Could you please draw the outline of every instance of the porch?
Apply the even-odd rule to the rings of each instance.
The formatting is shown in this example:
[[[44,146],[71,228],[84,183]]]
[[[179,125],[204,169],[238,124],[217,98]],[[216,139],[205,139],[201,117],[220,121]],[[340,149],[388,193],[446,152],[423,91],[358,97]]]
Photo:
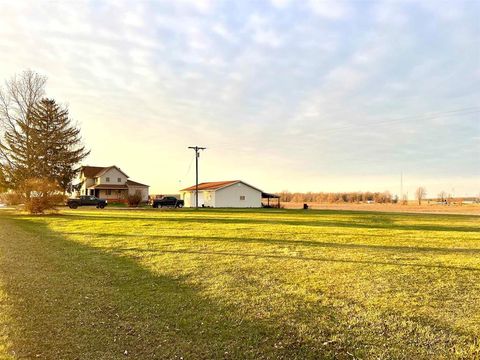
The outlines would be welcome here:
[[[106,199],[110,202],[125,202],[127,199],[129,191],[127,185],[110,185],[103,184],[99,185],[96,185],[88,188],[89,194],[87,195],[92,195],[102,199]]]

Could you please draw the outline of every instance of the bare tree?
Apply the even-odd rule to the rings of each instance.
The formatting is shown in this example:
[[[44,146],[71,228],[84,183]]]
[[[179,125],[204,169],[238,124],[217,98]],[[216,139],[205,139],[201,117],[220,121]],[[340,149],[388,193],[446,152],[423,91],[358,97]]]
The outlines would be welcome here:
[[[45,94],[46,77],[43,76],[31,70],[27,70],[18,75],[16,75],[5,82],[5,88],[0,90],[0,121],[3,126],[10,126],[17,127],[20,121],[27,121],[27,116],[32,106],[42,98]]]
[[[442,202],[442,203],[446,201],[447,197],[447,193],[446,192],[442,190],[438,195],[438,201]]]
[[[426,189],[423,187],[418,187],[415,192],[415,196],[418,201],[418,203],[420,206],[422,201],[426,196]]]
[[[0,90],[0,182],[0,186],[9,187],[13,184],[17,185],[21,178],[25,178],[30,177],[29,170],[33,168],[35,161],[32,127],[32,119],[30,115],[35,104],[44,96],[45,92],[46,77],[42,76],[32,70],[27,70],[6,82],[4,88]],[[10,141],[6,141],[6,136],[8,136]]]

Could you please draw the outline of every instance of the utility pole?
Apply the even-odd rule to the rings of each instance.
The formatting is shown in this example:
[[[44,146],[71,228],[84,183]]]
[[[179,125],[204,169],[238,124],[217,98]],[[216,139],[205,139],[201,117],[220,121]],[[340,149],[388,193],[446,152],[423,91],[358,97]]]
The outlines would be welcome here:
[[[401,204],[403,201],[403,171],[402,169],[400,176],[400,186],[401,200]]]
[[[195,201],[196,209],[198,209],[198,166],[198,161],[200,154],[199,150],[204,150],[207,148],[203,147],[195,146],[193,147],[188,147],[189,149],[193,149],[195,152],[196,170],[196,174]]]

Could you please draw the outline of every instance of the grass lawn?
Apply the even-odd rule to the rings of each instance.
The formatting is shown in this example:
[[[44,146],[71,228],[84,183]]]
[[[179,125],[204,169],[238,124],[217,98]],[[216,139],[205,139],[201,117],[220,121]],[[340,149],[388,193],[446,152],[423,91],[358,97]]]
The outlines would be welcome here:
[[[174,211],[109,209],[65,210],[55,216],[29,216],[0,209],[0,358],[73,359],[220,359],[224,358],[281,359],[480,359],[480,217],[470,216],[331,211],[261,210],[186,210]]]

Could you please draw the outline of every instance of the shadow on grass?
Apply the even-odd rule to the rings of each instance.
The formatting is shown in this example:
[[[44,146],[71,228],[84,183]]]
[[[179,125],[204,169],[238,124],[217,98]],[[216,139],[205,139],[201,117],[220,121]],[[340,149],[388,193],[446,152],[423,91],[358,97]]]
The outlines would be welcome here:
[[[299,341],[288,326],[259,319],[254,322],[239,310],[219,304],[202,296],[197,288],[187,285],[186,279],[157,275],[147,270],[128,257],[109,253],[74,242],[48,229],[46,225],[24,219],[8,222],[0,218],[0,252],[0,276],[11,303],[13,325],[9,328],[8,337],[12,344],[11,350],[18,358],[63,359],[117,359],[126,356],[145,359],[150,358],[319,358],[328,356],[326,349]],[[273,346],[279,341],[285,345],[282,349]]]
[[[166,249],[156,250],[134,247],[118,248],[118,247],[111,251],[121,253],[127,251],[158,253],[158,254],[165,253],[191,254],[195,255],[218,256],[247,257],[262,259],[304,261],[311,261],[337,263],[373,265],[390,266],[427,268],[438,269],[445,269],[471,271],[480,272],[480,268],[472,267],[467,267],[444,265],[440,265],[416,263],[392,262],[385,261],[365,260],[339,259],[328,257],[316,256],[318,257],[311,257],[287,255],[267,254],[255,254],[235,252],[217,251],[176,250],[170,250]]]
[[[430,252],[450,255],[454,254],[475,255],[480,255],[480,248],[455,248],[395,245],[394,246],[384,245],[330,242],[326,242],[319,240],[301,240],[279,239],[253,238],[225,237],[172,235],[173,234],[164,235],[144,234],[140,235],[132,234],[103,233],[81,232],[65,232],[64,235],[83,236],[94,236],[98,238],[134,238],[143,239],[147,238],[151,239],[183,241],[214,242],[226,242],[244,244],[263,244],[287,246],[302,246],[316,248],[360,249],[370,251],[380,251],[400,253]],[[352,236],[355,234],[349,233],[340,233],[336,232],[328,233],[323,232],[322,235],[329,236]],[[368,234],[366,237],[376,237],[385,238],[385,235]]]
[[[156,275],[125,255],[131,250],[140,252],[146,250],[133,248],[113,249],[108,252],[72,241],[61,234],[50,230],[44,222],[23,217],[13,217],[7,222],[0,218],[0,283],[4,285],[12,305],[12,325],[8,335],[19,358],[62,359],[117,359],[127,357],[142,359],[158,358],[167,359],[173,358],[216,359],[226,358],[325,359],[351,359],[357,350],[361,358],[431,358],[430,343],[419,343],[417,335],[422,336],[423,327],[397,339],[397,332],[386,338],[382,327],[378,332],[370,332],[372,324],[364,311],[351,329],[347,316],[331,308],[324,309],[316,302],[310,312],[300,305],[297,312],[285,319],[265,318],[255,319],[253,315],[240,308],[235,308],[203,297],[201,289],[188,285],[188,278]],[[249,257],[257,255],[229,252],[170,251],[174,253]],[[265,255],[266,259],[279,259],[325,261],[317,258]],[[294,323],[302,316],[313,320],[305,327],[296,328]],[[441,337],[435,351],[443,355],[450,347],[443,347],[444,341]],[[396,314],[391,320],[392,329],[402,323]],[[362,348],[368,353],[368,347],[373,348],[376,356],[362,356]],[[325,322],[317,321],[324,310],[329,320]],[[313,341],[302,337],[308,331],[315,336]],[[361,264],[377,264],[373,262],[356,261]],[[334,334],[336,341],[328,342]]]
[[[418,224],[416,225],[398,224],[388,217],[384,216],[375,218],[362,217],[341,221],[316,217],[313,219],[307,219],[289,220],[272,218],[269,220],[265,219],[245,218],[218,218],[194,216],[164,217],[158,216],[137,216],[107,215],[92,212],[92,215],[63,214],[55,215],[65,219],[97,221],[121,221],[125,222],[136,221],[151,221],[157,223],[175,223],[175,222],[195,224],[229,224],[260,225],[277,226],[275,225],[305,226],[346,228],[367,229],[374,230],[383,229],[403,231],[436,231],[459,232],[480,232],[480,226],[455,226]]]

